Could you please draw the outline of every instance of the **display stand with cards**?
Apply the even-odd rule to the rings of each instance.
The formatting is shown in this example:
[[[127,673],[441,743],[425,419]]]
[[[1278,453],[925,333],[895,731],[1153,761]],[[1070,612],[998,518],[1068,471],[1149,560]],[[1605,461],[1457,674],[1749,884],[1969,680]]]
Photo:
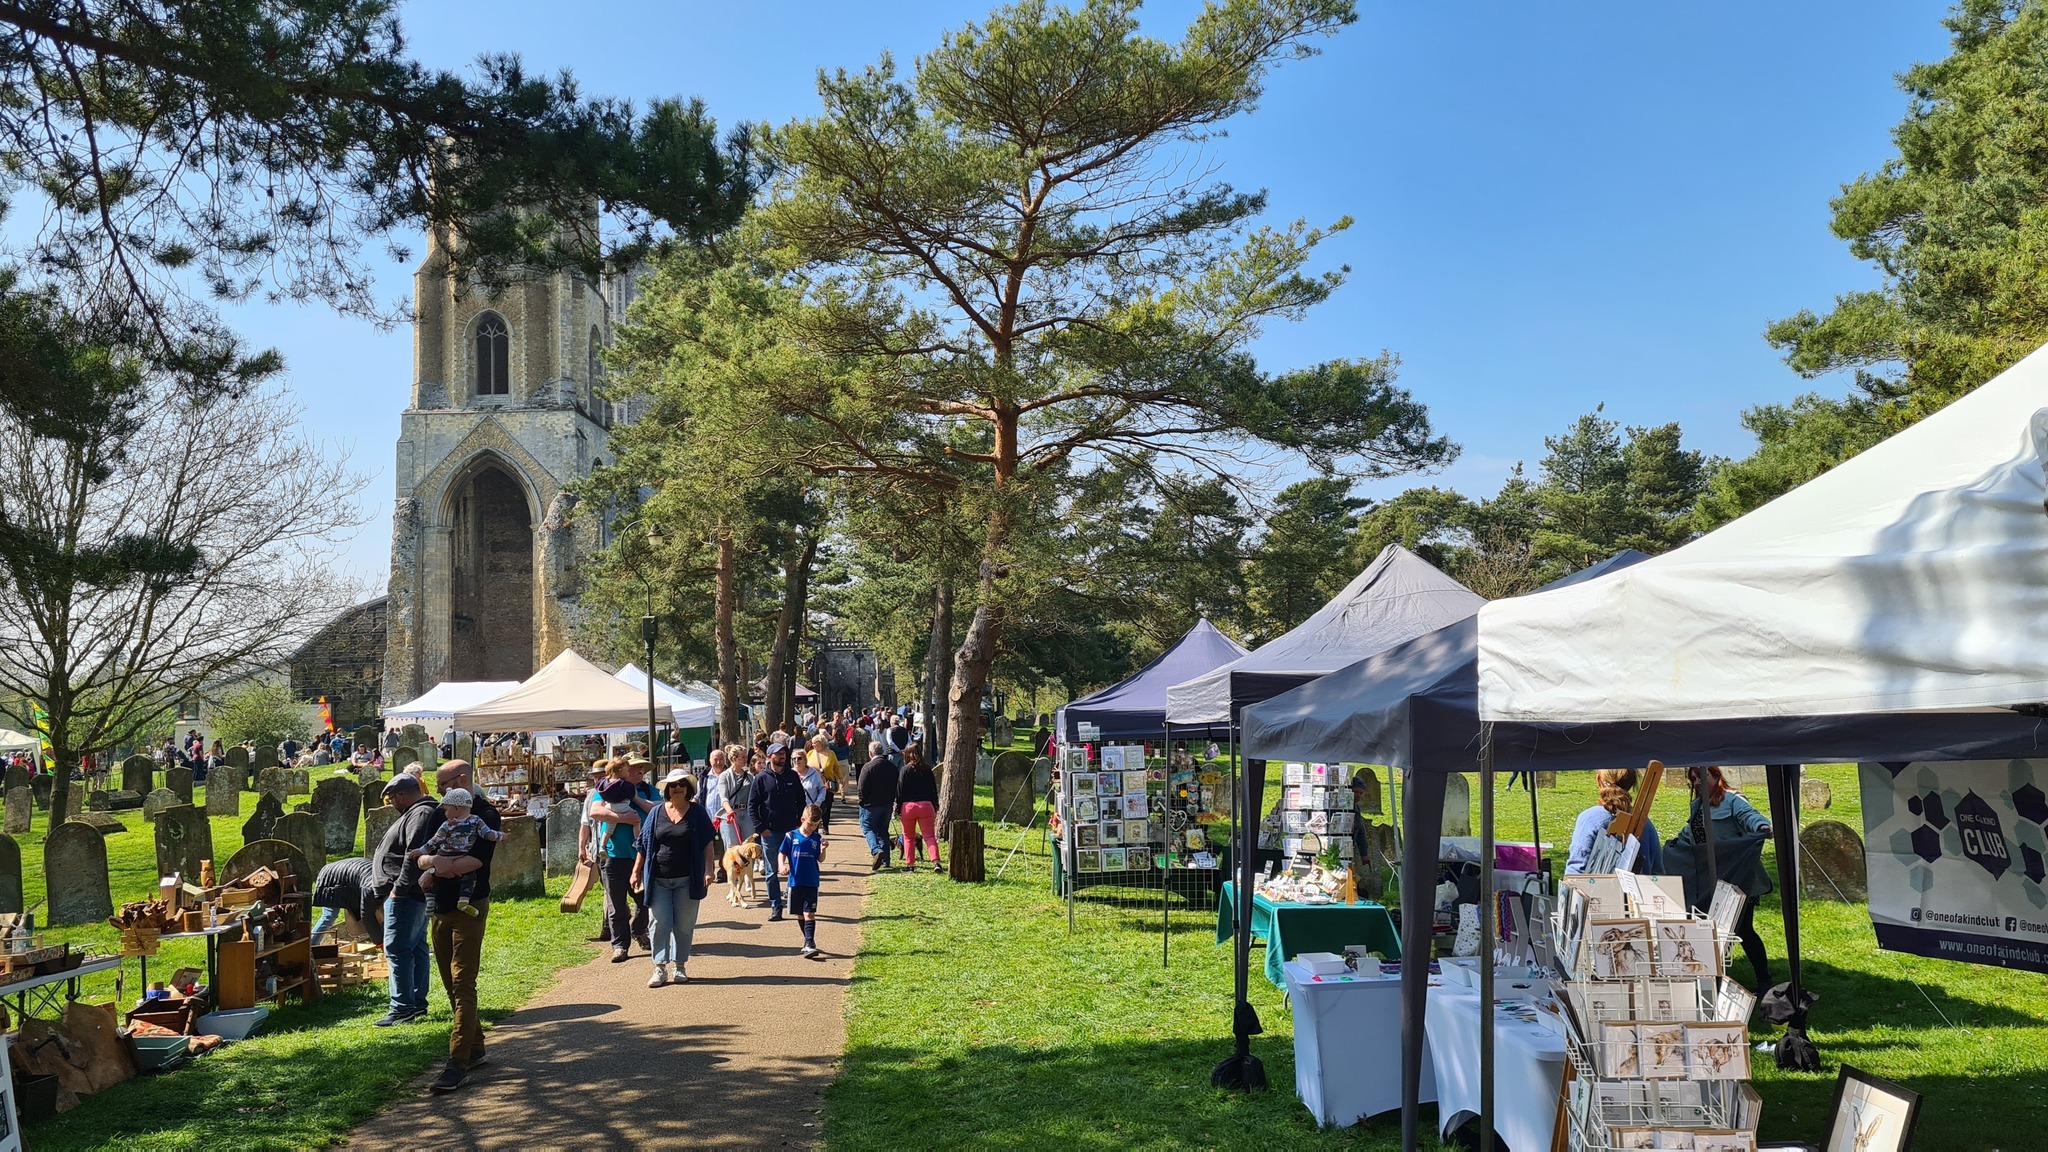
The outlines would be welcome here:
[[[1184,751],[1165,758],[1149,758],[1142,745],[1070,746],[1056,767],[1054,785],[1055,889],[1068,900],[1070,928],[1078,911],[1170,916],[1169,900],[1204,909],[1212,905],[1220,882],[1221,863],[1210,848],[1209,829],[1220,820],[1211,807],[1227,801],[1228,789],[1216,771],[1198,769]],[[1086,890],[1087,899],[1077,904],[1076,895]]]
[[[1326,847],[1335,847],[1339,861],[1348,863],[1352,855],[1353,796],[1342,766],[1291,762],[1282,768],[1282,790],[1265,826],[1261,830],[1260,847],[1278,850],[1288,864],[1315,865]]]
[[[1724,973],[1743,893],[1723,882],[1707,916],[1687,913],[1680,878],[1624,874],[1567,876],[1560,887],[1551,933],[1558,977],[1558,1021],[1565,1033],[1568,1061],[1565,1146],[1573,1150],[1690,1149],[1694,1152],[1752,1152],[1761,1103],[1750,1083],[1750,1050],[1746,1026],[1755,996]]]

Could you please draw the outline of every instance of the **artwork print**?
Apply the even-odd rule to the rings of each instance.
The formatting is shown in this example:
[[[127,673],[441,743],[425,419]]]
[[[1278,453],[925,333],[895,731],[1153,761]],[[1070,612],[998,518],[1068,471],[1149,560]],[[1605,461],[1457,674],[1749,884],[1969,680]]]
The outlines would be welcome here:
[[[1639,1056],[1643,1077],[1658,1079],[1681,1079],[1687,1075],[1688,1034],[1686,1026],[1678,1023],[1640,1023],[1638,1027]]]
[[[1632,1022],[1610,1023],[1602,1024],[1600,1032],[1604,1075],[1613,1079],[1637,1079],[1643,1076],[1639,1050],[1637,1026]]]
[[[1102,872],[1118,872],[1127,870],[1127,853],[1124,849],[1116,848],[1102,849]]]
[[[1123,764],[1123,753],[1121,747],[1103,747],[1099,754],[1099,769],[1105,772],[1121,771]]]
[[[1100,847],[1100,841],[1098,827],[1094,822],[1077,825],[1076,829],[1077,837],[1077,846],[1083,849],[1091,849]]]
[[[1127,819],[1124,822],[1124,842],[1128,845],[1135,845],[1148,843],[1153,838],[1150,832],[1147,821]]]
[[[1097,776],[1090,772],[1080,772],[1072,777],[1074,795],[1078,797],[1093,797],[1096,793]]]
[[[1296,763],[1290,762],[1285,765],[1283,776],[1283,783],[1290,785],[1296,785],[1305,784],[1307,780],[1307,765],[1303,763]]]
[[[1100,858],[1101,854],[1099,850],[1093,849],[1085,849],[1078,852],[1076,870],[1082,873],[1093,873],[1102,871]]]
[[[1688,1075],[1695,1080],[1747,1080],[1750,1074],[1749,1057],[1746,1029],[1743,1025],[1728,1023],[1686,1024],[1686,1066]]]
[[[1140,792],[1135,794],[1125,794],[1122,798],[1122,814],[1125,819],[1143,819],[1149,814],[1149,807],[1146,795]]]
[[[1100,804],[1098,799],[1091,794],[1077,799],[1075,803],[1075,819],[1082,821],[1093,821],[1100,818]]]
[[[1625,920],[1595,920],[1588,926],[1594,974],[1598,979],[1631,979],[1649,974],[1652,961],[1652,945],[1648,922]]]
[[[1692,1134],[1694,1152],[1755,1152],[1756,1146],[1753,1133],[1741,1131],[1697,1131]]]
[[[1909,1146],[1919,1101],[1918,1096],[1895,1085],[1852,1069],[1845,1069],[1839,1087],[1830,1141],[1821,1152],[1897,1152]]]
[[[1109,796],[1121,795],[1121,772],[1104,771],[1097,774],[1097,791],[1100,795]]]
[[[1127,768],[1124,772],[1123,779],[1123,791],[1125,795],[1135,794],[1144,794],[1147,790],[1148,778],[1146,772],[1142,769],[1135,770]]]
[[[1714,943],[1713,924],[1703,921],[1675,920],[1655,922],[1656,969],[1659,975],[1697,979],[1717,976],[1720,970],[1720,954]]]
[[[1099,844],[1104,847],[1121,846],[1123,825],[1122,820],[1110,819],[1100,822]]]

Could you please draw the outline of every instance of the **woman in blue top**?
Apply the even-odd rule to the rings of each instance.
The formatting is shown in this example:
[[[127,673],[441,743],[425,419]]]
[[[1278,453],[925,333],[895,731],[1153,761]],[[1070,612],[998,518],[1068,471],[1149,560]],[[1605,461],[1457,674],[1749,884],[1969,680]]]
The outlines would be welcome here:
[[[1667,845],[1672,871],[1684,878],[1688,902],[1694,908],[1710,908],[1713,893],[1706,884],[1705,853],[1699,849],[1711,821],[1716,877],[1740,889],[1746,897],[1733,929],[1754,971],[1759,995],[1772,987],[1767,950],[1753,922],[1757,899],[1775,889],[1763,863],[1762,850],[1773,832],[1769,820],[1727,782],[1720,767],[1711,766],[1688,769],[1688,781],[1695,793],[1687,827]]]
[[[700,804],[695,802],[696,785],[687,771],[677,768],[661,781],[663,801],[649,811],[639,830],[632,888],[643,893],[651,918],[650,950],[654,967],[649,988],[687,981],[686,966],[701,903],[707,894],[717,866],[720,838]]]
[[[1567,875],[1582,874],[1589,870],[1589,858],[1598,836],[1606,833],[1616,815],[1632,811],[1634,791],[1639,780],[1635,769],[1599,770],[1595,775],[1600,802],[1582,812],[1575,822],[1565,871]],[[1646,874],[1655,874],[1661,871],[1662,854],[1660,841],[1654,823],[1646,818],[1642,832],[1638,837],[1640,847],[1633,871]]]

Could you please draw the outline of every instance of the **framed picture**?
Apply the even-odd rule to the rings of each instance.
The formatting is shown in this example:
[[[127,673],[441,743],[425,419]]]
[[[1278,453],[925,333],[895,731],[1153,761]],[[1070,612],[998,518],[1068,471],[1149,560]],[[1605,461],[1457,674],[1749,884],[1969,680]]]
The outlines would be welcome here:
[[[1298,785],[1306,783],[1308,768],[1305,763],[1290,762],[1285,765],[1283,775],[1283,783],[1289,785]]]
[[[1608,1022],[1600,1026],[1602,1075],[1612,1079],[1639,1079],[1643,1077],[1637,1026],[1634,1022]]]
[[[1637,1024],[1641,1076],[1652,1079],[1684,1079],[1687,1075],[1688,1034],[1686,1025],[1680,1023],[1647,1022]]]
[[[1127,870],[1127,852],[1120,848],[1106,848],[1101,851],[1102,865],[1102,872],[1119,872]]]
[[[1754,1152],[1757,1147],[1753,1133],[1745,1131],[1725,1130],[1697,1130],[1691,1133],[1693,1141],[1690,1147],[1696,1152]]]
[[[1101,771],[1121,771],[1123,764],[1123,753],[1121,747],[1111,746],[1106,746],[1100,749],[1098,766]]]
[[[1146,851],[1141,851],[1133,849],[1126,849],[1126,864],[1128,870],[1137,871],[1143,871],[1150,870],[1153,866],[1152,852]]]
[[[1138,794],[1142,795],[1147,792],[1148,778],[1146,772],[1142,769],[1125,768],[1123,778],[1123,791],[1124,795]]]
[[[1122,846],[1123,841],[1123,822],[1119,819],[1104,819],[1099,824],[1099,846],[1106,847]]]
[[[1075,806],[1075,819],[1081,821],[1093,821],[1099,819],[1100,813],[1100,801],[1092,794],[1076,799]]]
[[[1076,828],[1077,840],[1077,846],[1082,849],[1091,849],[1100,847],[1100,839],[1097,825],[1092,822],[1078,824]]]
[[[1122,798],[1122,814],[1125,819],[1142,819],[1149,815],[1149,808],[1148,797],[1142,792],[1132,794],[1127,792]]]
[[[1121,785],[1122,775],[1120,771],[1104,771],[1097,774],[1097,792],[1104,796],[1116,796],[1121,794]]]
[[[1715,929],[1709,921],[1670,920],[1653,922],[1656,953],[1656,971],[1660,976],[1703,979],[1717,977],[1721,970],[1719,949],[1715,945]]]
[[[1845,1064],[1841,1068],[1835,1094],[1835,1108],[1823,1152],[1901,1152],[1909,1148],[1921,1099],[1919,1094]]]
[[[1593,973],[1596,979],[1633,979],[1650,974],[1654,947],[1650,934],[1650,925],[1647,921],[1631,920],[1605,920],[1596,918],[1590,921],[1588,931]]]
[[[1124,840],[1127,845],[1146,845],[1154,839],[1149,821],[1142,819],[1125,819],[1124,824]]]
[[[1077,873],[1096,873],[1102,871],[1100,851],[1095,849],[1084,849],[1078,852],[1076,869]]]
[[[1686,1063],[1688,1076],[1694,1080],[1747,1080],[1750,1075],[1749,1049],[1745,1025],[1720,1022],[1683,1025],[1686,1037]]]
[[[1073,793],[1077,799],[1083,797],[1093,797],[1096,793],[1097,776],[1091,772],[1081,771],[1072,776]]]

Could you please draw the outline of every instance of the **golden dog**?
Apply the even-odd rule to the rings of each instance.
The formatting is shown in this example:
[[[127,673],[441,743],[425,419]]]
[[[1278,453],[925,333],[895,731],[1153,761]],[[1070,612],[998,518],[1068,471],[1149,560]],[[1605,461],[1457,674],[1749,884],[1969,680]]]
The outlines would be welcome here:
[[[746,908],[755,897],[754,868],[764,857],[759,837],[757,833],[724,853],[723,862],[728,884],[728,902],[737,908]]]

